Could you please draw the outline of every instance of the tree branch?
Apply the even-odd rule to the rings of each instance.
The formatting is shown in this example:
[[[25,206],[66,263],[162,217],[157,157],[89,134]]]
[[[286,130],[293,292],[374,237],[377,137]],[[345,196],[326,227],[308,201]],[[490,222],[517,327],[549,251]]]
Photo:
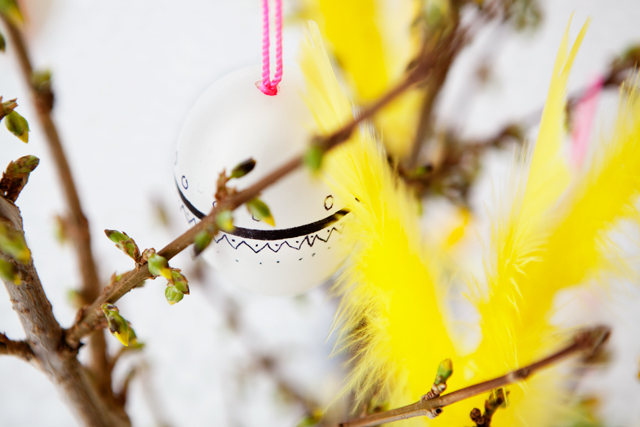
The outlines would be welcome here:
[[[0,333],[0,354],[7,355],[11,355],[16,356],[28,362],[29,362],[34,358],[34,354],[28,342],[22,341],[14,341],[9,339],[4,333]]]
[[[607,340],[610,334],[610,328],[599,326],[581,331],[575,335],[571,344],[545,358],[500,377],[474,385],[428,400],[422,400],[407,406],[345,422],[338,425],[338,427],[369,427],[400,420],[421,416],[426,416],[430,411],[450,405],[461,401],[526,379],[537,372],[580,352],[592,353]]]
[[[234,210],[246,202],[256,197],[265,189],[298,168],[303,164],[303,154],[291,159],[251,186],[218,203],[200,222],[175,239],[157,253],[169,260],[192,244],[197,234],[214,224],[218,213],[225,210]],[[440,51],[435,51],[419,59],[416,64],[397,85],[393,87],[376,101],[364,109],[353,119],[332,133],[316,140],[315,144],[323,151],[328,151],[349,139],[356,128],[366,120],[370,118],[386,105],[415,84],[425,79]],[[152,278],[146,263],[125,274],[121,280],[104,288],[99,297],[89,306],[79,313],[78,320],[66,333],[66,341],[72,348],[77,348],[82,337],[99,328],[99,319],[104,316],[100,308],[106,302],[114,303],[124,295],[147,279]]]
[[[68,227],[70,237],[74,244],[78,267],[80,271],[82,282],[80,293],[85,304],[95,300],[100,294],[100,285],[91,247],[91,237],[89,231],[88,222],[83,212],[70,167],[67,161],[57,129],[50,115],[52,104],[52,95],[50,91],[45,93],[39,90],[33,83],[34,70],[29,57],[27,46],[20,30],[8,19],[0,13],[0,18],[3,22],[10,37],[10,43],[9,48],[13,48],[25,83],[28,88],[47,142],[56,165],[66,204],[69,210],[64,222]],[[91,353],[90,362],[90,368],[100,389],[100,393],[106,397],[111,397],[111,378],[109,372],[105,338],[103,333],[92,335],[89,347]]]
[[[38,368],[44,372],[64,396],[70,408],[86,426],[99,427],[117,427],[130,425],[127,417],[123,410],[111,407],[100,397],[82,365],[77,360],[77,351],[65,345],[63,331],[53,314],[50,303],[45,294],[31,258],[27,264],[14,263],[21,277],[21,284],[17,285],[10,281],[3,281],[26,335],[26,340],[33,354],[33,361]],[[19,209],[12,203],[0,196],[0,218],[14,229],[24,235]]]

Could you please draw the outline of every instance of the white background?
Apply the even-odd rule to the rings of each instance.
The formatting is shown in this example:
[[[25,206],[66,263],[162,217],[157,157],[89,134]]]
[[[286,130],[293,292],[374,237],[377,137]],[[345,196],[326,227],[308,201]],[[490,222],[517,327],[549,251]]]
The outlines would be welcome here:
[[[105,282],[113,271],[124,272],[132,265],[103,235],[104,228],[125,230],[143,247],[161,248],[180,231],[160,226],[154,205],[161,202],[176,219],[178,205],[173,186],[172,167],[174,148],[184,117],[201,92],[223,73],[260,61],[260,2],[256,0],[215,1],[195,0],[26,0],[24,6],[31,21],[27,34],[35,66],[51,68],[56,101],[54,113],[93,234],[93,245],[101,276]],[[282,357],[277,369],[303,392],[327,404],[337,392],[341,378],[340,359],[330,359],[331,342],[324,344],[335,307],[323,287],[297,299],[276,299],[251,295],[229,287],[209,274],[205,286],[192,286],[192,295],[172,307],[165,302],[160,279],[127,295],[118,305],[147,346],[142,357],[130,359],[117,369],[116,380],[120,382],[128,364],[146,362],[157,405],[151,410],[140,380],[133,383],[128,409],[135,426],[154,426],[162,422],[174,426],[293,426],[300,416],[300,409],[279,399],[271,380],[251,370],[250,348]],[[497,65],[492,83],[464,115],[458,114],[469,76],[469,67],[478,52],[485,52],[481,41],[456,65],[439,110],[444,121],[460,122],[469,135],[489,134],[506,122],[539,109],[544,100],[558,44],[571,12],[575,12],[571,33],[574,37],[587,16],[594,18],[576,61],[569,88],[583,88],[618,53],[632,41],[640,41],[640,4],[637,0],[597,1],[549,1],[544,2],[545,18],[541,29],[532,37],[504,32],[496,55]],[[13,58],[9,41],[8,53],[0,56],[0,93],[6,99],[18,97],[19,112],[29,119],[33,131],[27,146],[0,128],[0,165],[30,153],[42,160],[18,201],[37,268],[58,320],[64,326],[71,325],[75,312],[65,297],[68,290],[79,284],[71,248],[59,246],[54,237],[54,215],[64,212],[57,176]],[[635,286],[582,296],[589,308],[588,320],[614,322],[614,363],[599,384],[611,394],[604,411],[611,425],[640,425],[640,385],[637,380],[640,337],[635,328],[640,322],[640,294]],[[72,426],[77,424],[44,375],[15,358],[0,358],[0,424],[4,426]],[[24,335],[7,297],[0,296],[0,329],[16,340]],[[230,332],[221,308],[229,296],[238,303],[243,339]],[[293,62],[301,32],[294,25],[285,30],[285,62]],[[475,200],[479,206],[490,203],[492,169],[487,171]],[[191,258],[185,253],[171,263],[190,272]],[[488,165],[500,165],[502,157],[494,155]],[[120,345],[109,336],[109,346],[115,350]],[[472,254],[477,263],[482,255],[478,249]],[[244,388],[238,385],[238,377],[244,377]]]

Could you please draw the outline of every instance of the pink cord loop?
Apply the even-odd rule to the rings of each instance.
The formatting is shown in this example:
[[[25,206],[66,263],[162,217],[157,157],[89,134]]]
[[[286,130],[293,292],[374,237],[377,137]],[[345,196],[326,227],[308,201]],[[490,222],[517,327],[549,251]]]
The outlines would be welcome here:
[[[262,80],[258,88],[265,94],[271,96],[277,95],[278,89],[278,84],[281,82],[283,73],[282,58],[282,0],[275,0],[276,9],[275,10],[275,21],[276,29],[275,33],[276,39],[276,70],[273,81],[270,78],[270,51],[269,10],[269,0],[263,0],[263,20],[262,61]]]

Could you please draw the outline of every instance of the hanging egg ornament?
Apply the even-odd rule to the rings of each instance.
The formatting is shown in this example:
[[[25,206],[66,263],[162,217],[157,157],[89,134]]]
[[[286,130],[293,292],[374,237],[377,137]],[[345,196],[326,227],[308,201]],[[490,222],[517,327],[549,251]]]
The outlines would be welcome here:
[[[180,210],[188,225],[193,226],[215,206],[214,196],[219,173],[224,169],[229,173],[235,166],[249,158],[255,159],[257,165],[248,175],[229,183],[241,190],[256,182],[294,156],[305,151],[311,139],[313,118],[302,97],[304,86],[303,79],[295,69],[285,69],[286,79],[281,83],[275,96],[264,95],[256,86],[256,76],[260,76],[260,67],[249,67],[228,74],[209,87],[190,111],[179,137],[174,170],[176,184],[181,201]],[[202,255],[227,281],[245,289],[267,295],[293,295],[302,293],[328,279],[337,270],[347,252],[339,249],[346,212],[341,209],[341,203],[321,180],[313,178],[307,170],[300,168],[264,190],[260,197],[269,207],[275,222],[275,227],[255,219],[244,206],[233,211],[235,231],[218,233]]]

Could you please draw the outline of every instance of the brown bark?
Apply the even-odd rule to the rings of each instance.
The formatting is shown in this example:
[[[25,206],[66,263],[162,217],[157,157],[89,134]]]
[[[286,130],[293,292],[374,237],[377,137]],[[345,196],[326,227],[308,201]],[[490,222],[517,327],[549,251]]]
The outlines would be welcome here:
[[[27,86],[36,110],[38,119],[41,125],[58,173],[68,211],[65,222],[69,232],[69,236],[74,245],[77,263],[82,281],[80,293],[86,304],[96,300],[100,293],[100,285],[91,247],[91,237],[89,231],[88,222],[83,212],[70,167],[67,161],[57,129],[50,115],[52,104],[52,93],[40,93],[32,82],[33,68],[28,54],[28,50],[21,32],[7,19],[2,18],[11,40],[9,47],[15,53],[24,81]],[[110,372],[107,368],[108,362],[104,331],[92,335],[89,342],[90,358],[89,366],[101,393],[108,398],[112,397]]]
[[[15,263],[21,276],[21,285],[16,285],[9,281],[4,282],[14,310],[18,316],[26,335],[26,340],[33,354],[33,363],[48,376],[73,412],[86,426],[97,427],[111,427],[130,426],[129,420],[124,412],[108,406],[100,396],[84,369],[77,359],[77,351],[66,345],[62,329],[53,314],[51,304],[46,297],[32,259],[27,265]],[[0,197],[0,217],[9,221],[15,229],[23,233],[22,222],[18,208],[12,203]]]

